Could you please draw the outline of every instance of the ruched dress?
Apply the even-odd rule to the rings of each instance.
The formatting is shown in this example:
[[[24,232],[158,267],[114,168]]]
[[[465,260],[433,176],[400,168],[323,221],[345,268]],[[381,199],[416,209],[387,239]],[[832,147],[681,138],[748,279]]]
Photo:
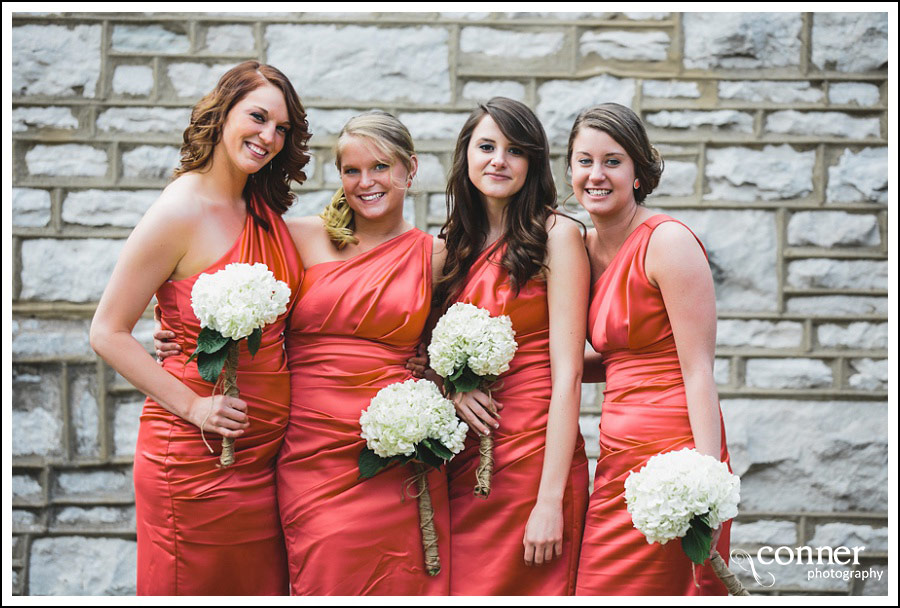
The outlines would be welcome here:
[[[489,247],[475,262],[457,299],[488,310],[492,316],[507,315],[511,319],[518,348],[508,371],[502,374],[491,388],[492,397],[503,405],[499,429],[494,431],[492,491],[486,499],[474,496],[475,472],[480,460],[478,435],[469,431],[465,449],[447,464],[450,489],[451,533],[451,595],[573,595],[575,588],[575,577],[587,498],[588,468],[582,436],[578,435],[563,501],[563,554],[547,563],[531,566],[525,565],[523,540],[527,521],[536,502],[542,471],[551,392],[551,375],[549,341],[549,315],[546,281],[530,279],[517,294],[511,285],[506,270],[500,263],[506,245],[502,244],[497,248]]]
[[[648,544],[643,534],[634,527],[624,499],[624,482],[630,472],[641,469],[650,458],[659,453],[694,447],[683,378],[671,326],[660,290],[651,284],[645,272],[644,263],[651,234],[660,223],[677,220],[657,214],[641,224],[628,237],[608,267],[592,286],[588,337],[594,349],[602,355],[606,370],[606,384],[600,424],[600,452],[586,521],[578,575],[577,595],[727,595],[708,563],[695,569],[699,588],[694,583],[691,560],[684,554],[680,541]],[[730,535],[730,522],[724,524],[717,550],[727,561]],[[721,460],[728,462],[723,423]]]
[[[301,298],[291,318],[286,342],[291,374],[292,406],[289,425],[278,463],[277,484],[280,509],[288,551],[292,593],[296,595],[442,595],[448,592],[450,562],[446,475],[437,469],[428,475],[442,568],[437,576],[429,576],[425,570],[417,501],[410,481],[414,474],[412,465],[393,465],[369,479],[359,479],[358,458],[366,442],[360,436],[360,415],[381,388],[412,378],[405,365],[414,354],[430,311],[432,237],[417,229],[412,229],[346,261],[325,262],[308,267],[301,290]]]
[[[216,453],[210,453],[204,443],[199,428],[165,409],[148,397],[143,408],[134,461],[134,477],[137,529],[137,594],[142,595],[285,595],[288,591],[287,566],[274,486],[276,457],[286,429],[290,399],[289,375],[282,342],[288,311],[263,329],[261,346],[254,357],[250,357],[245,340],[241,342],[237,381],[241,398],[248,403],[249,428],[235,442],[235,463],[226,469],[217,467],[222,436],[207,432],[204,437]],[[234,262],[262,263],[290,287],[292,304],[298,295],[303,268],[284,220],[264,204],[254,202],[256,211],[271,225],[267,232],[249,213],[242,233],[226,254],[203,272],[211,274]],[[201,273],[191,277],[164,283],[157,292],[162,328],[174,332],[182,351],[163,360],[163,368],[201,396],[211,395],[214,387],[200,377],[196,361],[185,363],[196,347],[200,324],[191,307],[191,289]]]

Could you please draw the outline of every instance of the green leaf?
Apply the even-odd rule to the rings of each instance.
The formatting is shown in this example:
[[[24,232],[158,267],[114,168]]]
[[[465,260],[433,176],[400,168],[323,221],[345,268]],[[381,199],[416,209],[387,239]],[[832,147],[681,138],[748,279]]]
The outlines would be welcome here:
[[[216,382],[223,368],[228,352],[228,348],[223,348],[213,353],[201,352],[198,357],[198,367],[201,377],[205,380],[212,383]]]
[[[455,382],[465,371],[468,365],[464,364],[454,371],[447,379],[451,381],[451,382]]]
[[[431,438],[427,438],[421,442],[438,457],[445,461],[449,461],[455,455],[439,441]]]
[[[681,540],[683,549],[685,553],[694,563],[699,565],[704,563],[709,555],[712,539],[712,530],[706,522],[707,521],[706,513],[702,516],[695,516],[691,521],[689,530]]]
[[[452,380],[453,387],[456,392],[468,392],[477,388],[481,383],[482,379],[469,369],[466,365],[456,380]]]
[[[396,456],[389,458],[379,456],[371,449],[365,446],[361,452],[358,459],[358,465],[360,472],[359,479],[371,478],[386,467],[392,462],[399,458]]]
[[[417,460],[427,465],[437,468],[441,467],[444,463],[444,459],[434,453],[423,441],[416,445],[416,460]]]
[[[248,349],[252,357],[256,355],[261,344],[262,336],[262,328],[256,328],[250,335],[248,338]]]
[[[226,346],[231,342],[231,338],[226,337],[216,330],[207,327],[203,327],[198,336],[198,351],[209,353],[214,353]]]

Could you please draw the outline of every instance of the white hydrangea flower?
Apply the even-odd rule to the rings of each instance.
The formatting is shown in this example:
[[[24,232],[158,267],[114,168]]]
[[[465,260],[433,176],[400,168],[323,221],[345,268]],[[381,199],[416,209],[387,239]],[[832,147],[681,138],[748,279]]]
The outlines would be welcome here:
[[[654,455],[640,471],[630,473],[625,482],[625,499],[635,527],[646,536],[648,543],[658,542],[663,545],[670,540],[684,536],[690,527],[690,521],[694,516],[709,513],[709,525],[714,528],[738,515],[737,506],[740,500],[740,479],[728,471],[727,465],[710,456],[701,454],[694,449],[685,449]]]
[[[392,384],[380,390],[371,401],[369,407],[361,412],[360,423],[362,429],[361,436],[367,440],[367,446],[379,456],[387,458],[397,455],[413,455],[417,444],[427,438],[437,439],[454,454],[459,453],[464,446],[468,426],[457,418],[452,401],[443,397],[435,384],[427,380],[410,379],[404,382]]]
[[[436,324],[428,350],[431,366],[440,376],[447,378],[464,365],[468,365],[472,372],[479,376],[497,376],[509,369],[509,365],[517,349],[515,335],[510,318],[504,315],[492,317],[488,311],[468,303],[456,303],[449,308]]]
[[[286,311],[290,296],[290,289],[286,283],[277,280],[265,264],[232,263],[212,274],[201,274],[195,283],[191,295],[192,307],[202,326],[216,330],[224,336],[236,340],[249,336],[254,330],[274,321]]]

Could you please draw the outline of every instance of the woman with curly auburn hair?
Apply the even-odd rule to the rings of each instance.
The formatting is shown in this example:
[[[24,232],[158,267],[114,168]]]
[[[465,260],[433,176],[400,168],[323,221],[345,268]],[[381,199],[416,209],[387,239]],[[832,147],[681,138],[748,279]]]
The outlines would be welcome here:
[[[282,337],[288,312],[264,328],[261,346],[253,358],[242,342],[238,370],[239,398],[226,397],[199,376],[196,362],[187,363],[187,353],[194,350],[201,325],[191,309],[191,289],[201,273],[213,273],[234,262],[263,263],[290,288],[294,304],[304,269],[281,214],[291,205],[290,181],[304,181],[309,133],[304,109],[288,79],[275,68],[249,60],[226,72],[214,90],[195,106],[182,149],[182,162],[173,179],[129,236],[97,309],[91,328],[91,346],[114,368],[148,397],[142,412],[134,465],[138,551],[137,592],[142,595],[275,595],[288,593],[288,573],[274,485],[276,456],[287,426],[291,392]],[[181,350],[158,365],[130,333],[155,293],[163,327],[173,335]],[[235,438],[236,463],[225,469],[216,466],[222,437]]]
[[[590,215],[594,226],[586,240],[593,280],[588,319],[589,341],[602,359],[606,383],[599,432],[600,453],[585,526],[577,583],[577,595],[723,595],[727,592],[708,564],[695,568],[678,542],[650,545],[633,523],[626,505],[624,484],[630,472],[640,469],[656,454],[690,447],[728,463],[725,434],[713,372],[716,324],[715,295],[711,273],[703,246],[689,228],[673,218],[647,210],[642,201],[658,186],[664,161],[650,143],[640,118],[628,107],[608,102],[585,110],[578,116],[570,133],[567,156],[575,197]],[[715,532],[712,548],[728,559],[730,521]],[[592,370],[599,358],[591,356],[587,363]]]
[[[445,255],[442,274],[435,288],[435,304],[442,312],[455,302],[467,302],[488,310],[492,316],[509,315],[519,348],[509,367],[487,393],[479,390],[452,395],[459,415],[472,429],[463,452],[448,463],[451,522],[451,595],[569,595],[573,593],[587,493],[587,462],[578,425],[589,269],[579,225],[556,211],[556,194],[549,162],[549,145],[543,128],[531,109],[518,101],[497,97],[473,110],[458,138],[447,188],[448,220],[440,233]],[[473,495],[479,459],[479,434],[494,435],[492,489],[486,498]]]

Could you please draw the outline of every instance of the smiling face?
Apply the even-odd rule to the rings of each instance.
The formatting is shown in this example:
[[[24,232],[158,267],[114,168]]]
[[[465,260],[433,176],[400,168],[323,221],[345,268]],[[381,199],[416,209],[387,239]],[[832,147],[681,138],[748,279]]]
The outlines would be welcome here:
[[[248,93],[245,97],[235,104],[228,113],[222,127],[222,135],[216,146],[216,156],[226,159],[236,170],[248,174],[256,173],[270,161],[282,150],[290,124],[287,108],[282,92],[272,84],[266,83]]]
[[[570,161],[574,194],[579,203],[592,215],[614,215],[622,213],[631,213],[637,203],[634,194],[635,168],[632,160],[621,145],[606,132],[590,127],[582,127],[574,139]]]
[[[365,137],[354,136],[350,135],[341,137],[340,150],[340,167],[341,181],[347,201],[356,216],[375,221],[394,215],[402,215],[404,198],[411,179],[415,174],[416,158],[412,156],[413,171],[409,171],[400,159],[390,159]]]
[[[467,149],[468,178],[481,193],[487,203],[506,205],[513,196],[522,189],[527,177],[529,162],[524,150],[508,140],[490,115],[485,115],[473,130]]]

